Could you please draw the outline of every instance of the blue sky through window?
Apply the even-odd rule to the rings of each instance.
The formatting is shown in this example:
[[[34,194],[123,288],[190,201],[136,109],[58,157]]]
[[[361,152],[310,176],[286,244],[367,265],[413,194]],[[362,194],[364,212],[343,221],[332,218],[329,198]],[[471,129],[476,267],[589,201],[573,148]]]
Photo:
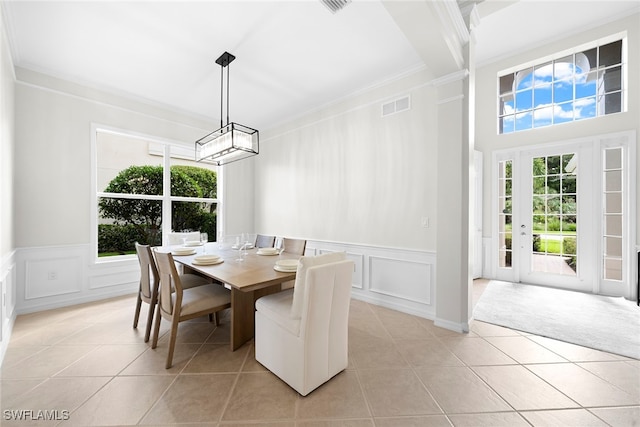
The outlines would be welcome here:
[[[570,55],[511,73],[499,78],[499,125],[500,133],[507,133],[589,118],[621,111],[622,73],[622,40]]]

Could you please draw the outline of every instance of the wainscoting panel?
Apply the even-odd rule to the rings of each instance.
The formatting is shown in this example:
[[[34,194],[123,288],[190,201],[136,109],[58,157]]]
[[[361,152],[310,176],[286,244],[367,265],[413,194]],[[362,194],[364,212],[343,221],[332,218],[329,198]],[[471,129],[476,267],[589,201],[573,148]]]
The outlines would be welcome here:
[[[82,258],[78,256],[63,258],[55,258],[31,260],[25,260],[25,299],[28,300],[59,295],[72,293],[81,291],[82,283]]]
[[[348,258],[355,262],[352,297],[383,306],[407,313],[431,319],[435,318],[435,269],[436,255],[431,252],[340,243],[321,241],[307,241],[305,255],[318,255],[323,253],[341,251],[346,252]]]
[[[12,330],[16,315],[15,306],[16,275],[15,260],[15,251],[0,259],[0,290],[1,288],[0,301],[0,364],[3,361],[11,335]]]
[[[431,269],[428,264],[417,262],[398,259],[375,257],[370,257],[369,265],[370,269],[371,285],[370,287],[371,291],[394,297],[408,300],[427,305],[431,304],[430,292],[431,282]]]
[[[139,273],[139,265],[135,256],[121,261],[93,262],[91,245],[74,245],[75,246],[27,248],[18,249],[16,257],[17,274],[16,293],[16,313],[21,314],[88,302],[123,295],[135,293],[138,289]]]

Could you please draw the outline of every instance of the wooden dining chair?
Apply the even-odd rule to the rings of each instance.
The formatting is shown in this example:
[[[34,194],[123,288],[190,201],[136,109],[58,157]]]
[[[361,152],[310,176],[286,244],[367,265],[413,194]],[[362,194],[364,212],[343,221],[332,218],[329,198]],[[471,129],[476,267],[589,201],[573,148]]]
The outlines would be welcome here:
[[[269,236],[258,234],[257,234],[255,242],[255,247],[258,248],[269,248],[274,246],[275,236]]]
[[[306,245],[306,240],[300,239],[283,238],[284,250],[283,252],[285,252],[298,255],[303,256],[305,251]]]
[[[302,256],[304,255],[306,247],[306,240],[300,239],[282,238],[282,243],[284,246],[283,252],[289,253]],[[281,285],[281,290],[289,289],[293,287],[296,281],[291,281],[283,282]]]
[[[217,312],[231,307],[231,292],[225,287],[215,283],[189,288],[183,286],[182,277],[178,274],[172,254],[154,251],[156,263],[158,268],[160,283],[158,299],[158,314],[155,320],[152,348],[156,349],[161,320],[161,318],[167,319],[171,324],[168,353],[166,363],[167,370],[171,367],[176,340],[179,322],[207,315],[215,315],[216,326],[218,322]]]
[[[138,324],[142,302],[149,304],[149,308],[145,333],[144,342],[149,341],[154,314],[158,299],[159,275],[157,267],[149,245],[143,245],[136,242],[135,247],[141,270],[139,288],[137,301],[133,324],[133,328],[136,329]],[[210,284],[211,280],[205,277],[193,274],[181,274],[181,282],[184,288],[190,288],[203,285]]]

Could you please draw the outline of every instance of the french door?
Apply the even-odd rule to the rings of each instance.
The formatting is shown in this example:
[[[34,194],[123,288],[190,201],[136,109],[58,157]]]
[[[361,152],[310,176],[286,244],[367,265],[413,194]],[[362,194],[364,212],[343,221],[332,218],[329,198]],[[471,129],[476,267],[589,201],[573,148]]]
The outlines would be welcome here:
[[[494,177],[497,208],[494,217],[494,246],[496,279],[589,292],[631,297],[631,284],[634,273],[633,253],[635,230],[631,191],[634,173],[629,135],[608,137],[572,143],[559,143],[494,154]]]

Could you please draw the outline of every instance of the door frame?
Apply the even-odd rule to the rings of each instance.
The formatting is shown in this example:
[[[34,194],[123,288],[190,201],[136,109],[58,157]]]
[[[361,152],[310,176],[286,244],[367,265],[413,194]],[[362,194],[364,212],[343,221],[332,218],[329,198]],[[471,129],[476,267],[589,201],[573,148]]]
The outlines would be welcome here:
[[[576,139],[563,140],[540,144],[516,147],[509,149],[496,150],[492,152],[491,185],[491,220],[492,228],[489,260],[491,278],[518,283],[524,277],[521,263],[514,253],[511,268],[499,268],[499,251],[498,226],[499,198],[498,178],[500,161],[512,160],[512,170],[519,170],[523,167],[522,163],[523,153],[548,151],[550,153],[562,151],[573,146],[590,150],[590,161],[595,172],[585,184],[593,188],[587,197],[592,197],[592,221],[593,237],[589,237],[593,244],[592,267],[581,276],[586,283],[578,289],[597,294],[623,296],[630,299],[637,297],[635,279],[637,275],[636,254],[636,229],[637,225],[636,204],[636,131],[627,131]],[[623,256],[626,262],[622,281],[607,281],[602,278],[602,241],[603,229],[600,214],[603,190],[602,167],[602,151],[613,146],[623,147],[625,152],[624,173],[623,177],[625,184],[626,201],[624,211],[625,240],[623,250]],[[519,248],[522,242],[516,229],[522,222],[521,213],[514,208],[512,222],[512,248]],[[522,182],[516,183],[514,175],[513,189],[512,206],[522,206]],[[563,287],[553,284],[546,286]],[[588,261],[583,258],[582,264]],[[582,204],[578,209],[583,209]],[[577,185],[585,185],[584,182]]]

